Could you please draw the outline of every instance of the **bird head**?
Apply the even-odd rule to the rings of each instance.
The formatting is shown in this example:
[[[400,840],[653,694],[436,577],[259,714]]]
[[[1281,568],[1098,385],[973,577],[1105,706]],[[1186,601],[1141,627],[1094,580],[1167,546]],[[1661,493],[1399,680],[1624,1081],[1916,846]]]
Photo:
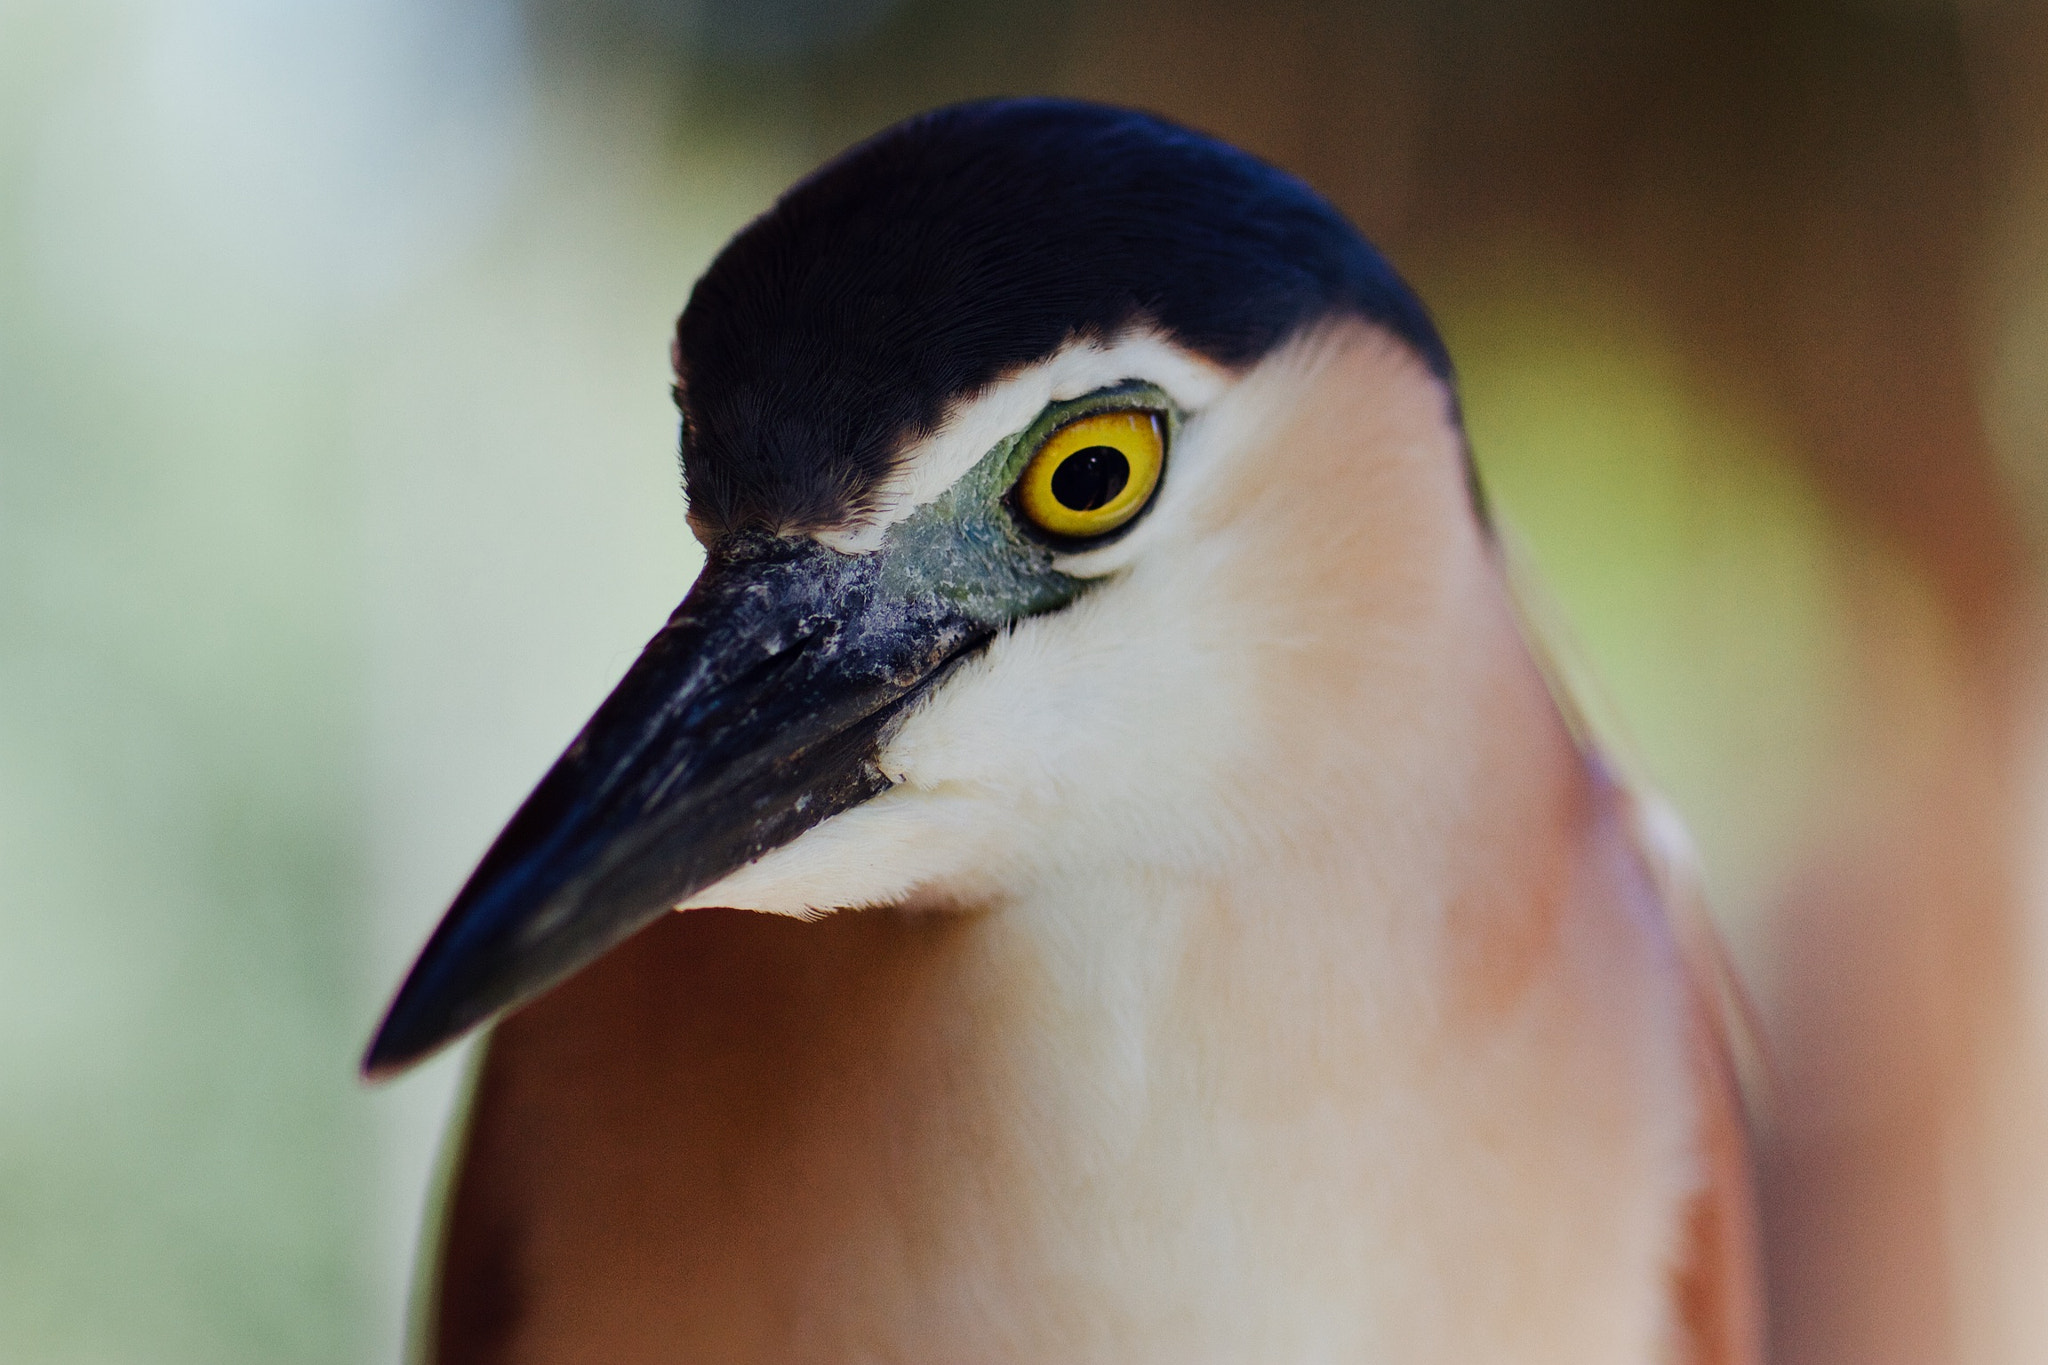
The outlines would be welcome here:
[[[802,916],[883,905],[995,906],[1021,888],[1125,870],[1181,871],[1287,835],[1257,814],[1286,772],[1358,764],[1303,719],[1357,703],[1397,646],[1447,505],[1474,526],[1446,354],[1424,311],[1379,255],[1308,186],[1226,145],[1146,115],[1067,101],[968,104],[918,117],[856,147],[799,184],[729,244],[692,292],[673,345],[684,479],[706,566],[690,593],[486,853],[400,990],[364,1063],[373,1075],[406,1066],[499,1011],[533,997],[670,909],[723,905]]]

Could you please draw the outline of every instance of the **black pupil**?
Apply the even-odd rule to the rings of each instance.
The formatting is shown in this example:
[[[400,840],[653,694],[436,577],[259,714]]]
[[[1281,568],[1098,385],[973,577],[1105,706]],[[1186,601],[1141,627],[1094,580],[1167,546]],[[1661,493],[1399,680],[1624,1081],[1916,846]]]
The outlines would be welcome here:
[[[1098,445],[1076,451],[1063,460],[1051,476],[1050,489],[1055,499],[1066,508],[1079,512],[1095,510],[1109,504],[1129,483],[1130,469],[1126,456],[1115,447]]]

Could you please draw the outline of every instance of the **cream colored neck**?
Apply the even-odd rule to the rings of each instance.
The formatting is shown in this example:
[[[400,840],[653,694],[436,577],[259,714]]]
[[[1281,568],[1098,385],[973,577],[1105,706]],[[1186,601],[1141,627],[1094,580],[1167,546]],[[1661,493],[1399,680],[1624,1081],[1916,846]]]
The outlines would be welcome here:
[[[1143,706],[1196,684],[1231,689],[1207,714],[1244,718],[1239,734],[1133,732],[1101,786],[1116,802],[969,770],[977,707],[1020,718],[1031,696],[1000,691],[1065,624],[1003,643],[901,746],[905,799],[867,813],[874,844],[989,894],[938,897],[948,909],[847,911],[814,923],[710,909],[676,917],[502,1027],[485,1073],[451,1256],[451,1294],[490,1280],[491,1229],[516,1228],[521,1359],[1119,1361],[1648,1362],[1669,1332],[1667,1281],[1681,1210],[1700,1182],[1685,988],[1615,803],[1575,752],[1519,637],[1497,566],[1471,517],[1442,392],[1405,353],[1357,329],[1306,343],[1220,401],[1207,432],[1214,449],[1285,445],[1288,461],[1188,462],[1181,494],[1190,549],[1168,570],[1137,565],[1086,609],[1198,632],[1220,622],[1242,637],[1186,644],[1210,672],[1193,680],[1164,639],[1139,638],[1127,665],[1105,666]],[[1029,831],[1019,847],[946,841],[947,818],[963,829]],[[842,866],[821,841],[804,884]],[[1077,851],[1015,871],[1047,847]]]

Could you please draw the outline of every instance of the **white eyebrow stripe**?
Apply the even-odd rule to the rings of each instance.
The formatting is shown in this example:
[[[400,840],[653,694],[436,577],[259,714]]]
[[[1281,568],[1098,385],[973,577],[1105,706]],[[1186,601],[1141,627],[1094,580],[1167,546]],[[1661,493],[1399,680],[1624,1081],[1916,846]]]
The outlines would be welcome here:
[[[814,539],[842,553],[867,553],[879,547],[888,528],[939,497],[1001,441],[1029,425],[1049,404],[1078,398],[1122,382],[1137,380],[1157,385],[1185,412],[1197,412],[1225,388],[1231,376],[1221,366],[1177,345],[1149,328],[1125,333],[1106,345],[1092,340],[1073,341],[1047,360],[1028,366],[952,407],[935,432],[902,451],[877,500],[876,511],[860,521],[814,533]]]

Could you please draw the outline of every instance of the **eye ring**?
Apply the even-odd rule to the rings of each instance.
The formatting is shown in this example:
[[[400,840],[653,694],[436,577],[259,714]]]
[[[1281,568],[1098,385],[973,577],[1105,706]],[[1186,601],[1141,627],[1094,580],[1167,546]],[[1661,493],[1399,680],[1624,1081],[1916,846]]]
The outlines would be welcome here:
[[[1039,447],[1014,486],[1019,511],[1036,528],[1054,537],[1077,540],[1099,537],[1127,524],[1147,505],[1163,473],[1167,427],[1162,413],[1148,409],[1111,409],[1082,416],[1053,432]]]

